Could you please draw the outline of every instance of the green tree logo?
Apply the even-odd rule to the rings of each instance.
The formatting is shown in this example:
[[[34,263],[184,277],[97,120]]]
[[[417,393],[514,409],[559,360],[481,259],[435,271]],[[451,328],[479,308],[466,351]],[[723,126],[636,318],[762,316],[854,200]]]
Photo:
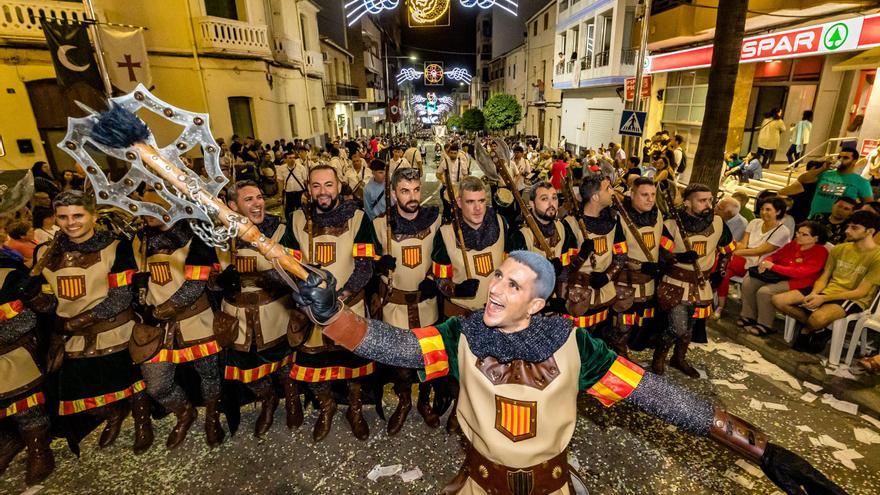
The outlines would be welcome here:
[[[841,47],[845,42],[848,36],[849,32],[848,26],[844,23],[840,22],[833,25],[827,29],[823,36],[823,41],[824,47],[828,50],[835,50]]]

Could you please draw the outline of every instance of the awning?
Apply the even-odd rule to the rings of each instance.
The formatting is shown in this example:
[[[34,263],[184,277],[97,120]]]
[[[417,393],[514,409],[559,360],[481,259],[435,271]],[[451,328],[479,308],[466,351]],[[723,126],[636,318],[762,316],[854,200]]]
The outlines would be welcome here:
[[[880,65],[880,47],[875,47],[860,53],[848,59],[833,66],[831,70],[837,72],[842,71],[870,69],[877,69]]]

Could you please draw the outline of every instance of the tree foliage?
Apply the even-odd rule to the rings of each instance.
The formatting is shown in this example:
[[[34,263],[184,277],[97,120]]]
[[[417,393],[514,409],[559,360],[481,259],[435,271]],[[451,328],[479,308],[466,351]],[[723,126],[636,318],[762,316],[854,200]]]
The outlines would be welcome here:
[[[461,129],[467,132],[478,132],[483,130],[485,125],[485,118],[482,110],[475,108],[470,108],[464,112],[461,118]]]
[[[522,107],[513,95],[503,93],[497,93],[490,97],[483,108],[486,129],[490,131],[505,131],[514,127],[522,120]]]
[[[446,121],[446,125],[448,128],[457,130],[461,129],[462,123],[462,117],[455,115],[450,115]]]

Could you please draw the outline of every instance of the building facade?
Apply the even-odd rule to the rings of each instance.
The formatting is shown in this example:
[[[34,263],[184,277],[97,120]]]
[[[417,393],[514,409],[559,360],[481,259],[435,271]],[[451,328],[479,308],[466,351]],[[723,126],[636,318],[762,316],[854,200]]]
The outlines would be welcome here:
[[[505,54],[505,65],[504,92],[513,96],[517,99],[524,113],[527,107],[526,99],[528,93],[527,78],[528,66],[525,54],[525,44],[521,44]],[[525,133],[526,121],[524,117],[517,126],[510,131],[513,133]]]
[[[525,121],[525,131],[527,135],[538,137],[542,146],[556,148],[560,140],[562,93],[552,85],[555,56],[557,1],[552,0],[526,21],[527,33],[524,49],[527,62]]]

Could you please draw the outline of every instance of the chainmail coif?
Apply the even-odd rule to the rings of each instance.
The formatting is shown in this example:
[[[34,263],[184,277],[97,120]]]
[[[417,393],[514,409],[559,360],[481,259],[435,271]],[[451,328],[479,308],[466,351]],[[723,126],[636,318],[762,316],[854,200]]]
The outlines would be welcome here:
[[[496,328],[487,327],[483,322],[484,311],[477,311],[461,320],[461,333],[467,337],[471,352],[479,358],[492,357],[503,363],[519,360],[538,363],[549,359],[567,340],[573,328],[573,322],[564,318],[533,315],[527,328],[519,332],[505,333]]]

